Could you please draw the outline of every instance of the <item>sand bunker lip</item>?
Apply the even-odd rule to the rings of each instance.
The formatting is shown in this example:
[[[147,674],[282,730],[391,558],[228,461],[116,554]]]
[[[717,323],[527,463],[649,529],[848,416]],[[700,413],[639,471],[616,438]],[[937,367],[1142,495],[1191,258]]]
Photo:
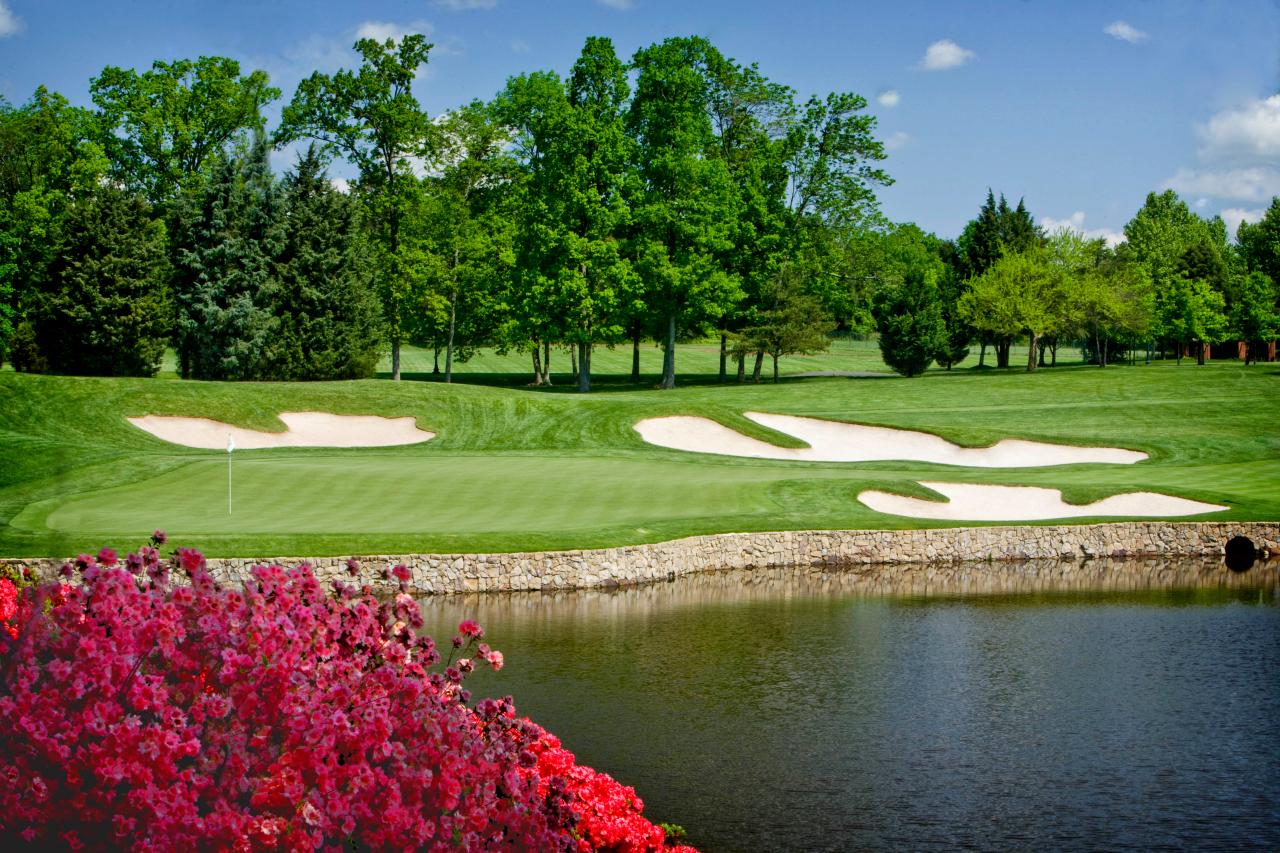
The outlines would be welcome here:
[[[321,412],[281,412],[279,418],[288,426],[284,432],[266,432],[243,428],[205,418],[179,417],[151,415],[126,419],[133,425],[171,443],[202,449],[226,449],[229,434],[234,438],[236,449],[256,449],[280,447],[361,447],[405,445],[424,442],[433,438],[435,434],[418,428],[413,417],[388,418],[377,416],[340,415]]]
[[[1070,446],[1007,438],[987,448],[964,448],[929,433],[853,424],[805,417],[751,412],[744,416],[762,425],[805,441],[809,448],[782,448],[744,435],[707,418],[688,416],[659,417],[641,420],[633,427],[647,443],[678,450],[757,458],[830,462],[913,461],[972,467],[1014,468],[1089,463],[1132,464],[1148,458],[1146,453],[1115,448]]]
[[[1039,487],[986,485],[919,481],[925,486],[947,497],[947,503],[871,490],[859,493],[858,500],[877,512],[922,519],[953,521],[1027,521],[1082,517],[1163,517],[1197,515],[1229,508],[1153,492],[1136,492],[1117,495],[1083,505],[1071,505],[1062,500],[1061,490]]]

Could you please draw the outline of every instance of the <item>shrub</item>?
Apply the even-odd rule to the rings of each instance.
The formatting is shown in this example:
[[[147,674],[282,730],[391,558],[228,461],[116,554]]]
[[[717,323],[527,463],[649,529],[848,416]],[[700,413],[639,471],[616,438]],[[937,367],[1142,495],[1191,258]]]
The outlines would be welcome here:
[[[416,602],[404,591],[382,603],[340,582],[327,595],[308,567],[255,566],[242,590],[223,588],[211,578],[198,551],[179,549],[170,563],[159,559],[160,537],[121,563],[111,549],[77,558],[62,569],[74,585],[49,584],[25,591],[11,606],[0,590],[0,615],[9,612],[14,630],[0,637],[0,834],[32,843],[80,849],[187,850],[310,850],[350,845],[371,849],[478,850],[590,850],[596,837],[618,850],[654,849],[665,843],[661,828],[629,823],[616,833],[603,822],[618,793],[585,767],[555,776],[526,745],[552,742],[539,726],[516,717],[510,697],[470,706],[464,678],[479,663],[501,668],[502,654],[483,645],[480,626],[464,621],[443,668],[434,641],[413,631],[423,623]],[[633,823],[641,806],[631,791],[629,802],[617,804]]]
[[[901,285],[887,288],[878,293],[873,304],[873,310],[879,334],[879,343],[883,359],[887,365],[900,374],[909,377],[921,374],[934,359],[936,353],[946,345],[946,333],[936,288],[929,276],[913,270],[906,275]]]

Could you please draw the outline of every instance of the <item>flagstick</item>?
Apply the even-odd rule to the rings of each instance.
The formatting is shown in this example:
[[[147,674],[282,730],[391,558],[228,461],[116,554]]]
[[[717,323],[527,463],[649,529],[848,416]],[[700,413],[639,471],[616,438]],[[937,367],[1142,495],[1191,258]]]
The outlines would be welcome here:
[[[227,455],[228,463],[228,512],[229,518],[232,514],[232,452],[234,448],[234,441],[233,437],[230,433],[228,436]]]

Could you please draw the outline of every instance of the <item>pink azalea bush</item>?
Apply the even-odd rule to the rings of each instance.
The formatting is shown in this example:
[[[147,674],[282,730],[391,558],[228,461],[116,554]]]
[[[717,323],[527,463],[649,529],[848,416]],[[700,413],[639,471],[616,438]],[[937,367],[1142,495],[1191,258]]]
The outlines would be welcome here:
[[[324,591],[308,567],[256,566],[243,589],[223,588],[211,578],[198,551],[179,548],[171,564],[160,558],[161,533],[121,563],[110,548],[63,566],[64,582],[9,593],[0,580],[0,620],[12,630],[0,632],[0,837],[76,850],[335,850],[347,848],[414,850],[657,850],[666,844],[664,831],[641,818],[635,792],[574,762],[553,737],[517,715],[510,699],[485,699],[472,708],[463,680],[479,664],[501,669],[504,657],[480,641],[484,631],[470,619],[461,623],[453,648],[464,657],[443,662],[431,638],[415,634],[423,619],[399,569],[402,593],[383,603],[340,582]]]

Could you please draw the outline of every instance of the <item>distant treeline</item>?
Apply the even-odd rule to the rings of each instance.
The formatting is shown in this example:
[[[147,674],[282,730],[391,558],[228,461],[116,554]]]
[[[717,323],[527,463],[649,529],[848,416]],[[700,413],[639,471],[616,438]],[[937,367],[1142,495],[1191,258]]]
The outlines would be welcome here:
[[[719,335],[722,378],[759,379],[765,360],[825,349],[832,330],[877,331],[886,362],[907,376],[960,362],[975,346],[1005,367],[1013,341],[1029,341],[1028,369],[1054,363],[1059,342],[1077,342],[1098,365],[1132,350],[1182,352],[1233,337],[1257,345],[1280,332],[1280,199],[1257,224],[1243,223],[1232,245],[1221,218],[1201,219],[1172,192],[1149,195],[1116,248],[1068,230],[1046,235],[1027,210],[991,193],[955,242],[882,218],[875,192],[893,181],[879,165],[886,155],[863,96],[837,92],[803,101],[752,65],[729,60],[704,38],[672,38],[620,60],[609,39],[590,37],[566,78],[546,70],[513,77],[496,96],[430,116],[410,90],[432,47],[418,34],[398,41],[357,41],[358,68],[305,78],[269,132],[261,110],[281,95],[261,70],[242,75],[238,62],[220,56],[156,63],[144,72],[108,67],[91,82],[91,110],[41,88],[21,107],[0,101],[0,355],[22,371],[152,376],[171,345],[183,376],[208,379],[319,379],[368,377],[388,347],[397,379],[403,342],[433,348],[443,377],[481,345],[528,354],[534,383],[548,382],[552,347],[569,347],[581,390],[590,390],[592,347],[631,344],[636,381],[641,342],[655,340],[665,349],[662,387],[674,387],[678,342]],[[271,148],[296,145],[296,164],[281,178],[270,173]],[[336,157],[357,177],[332,182],[326,170]]]

